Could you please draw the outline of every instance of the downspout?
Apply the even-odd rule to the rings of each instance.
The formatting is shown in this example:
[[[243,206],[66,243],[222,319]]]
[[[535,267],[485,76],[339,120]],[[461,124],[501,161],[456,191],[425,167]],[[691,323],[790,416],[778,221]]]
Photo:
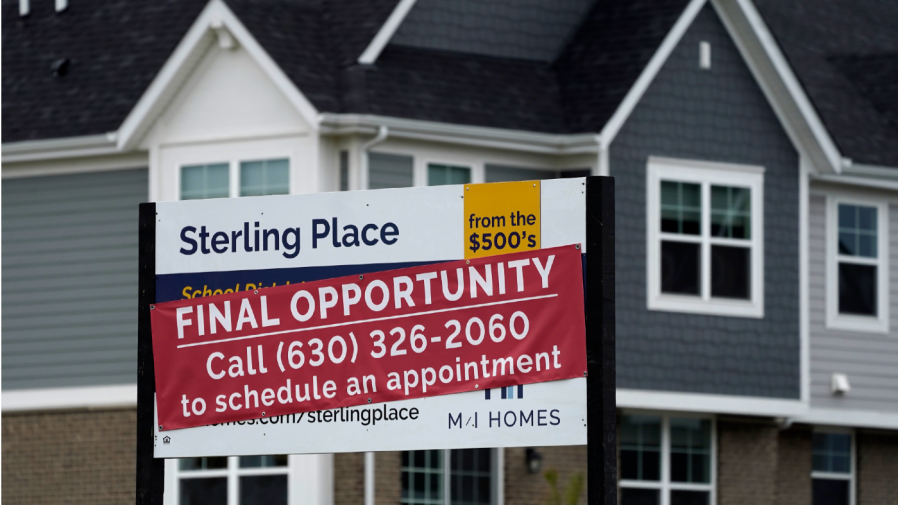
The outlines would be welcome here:
[[[389,130],[387,126],[379,126],[377,135],[372,139],[362,145],[360,150],[361,158],[361,168],[359,189],[368,189],[368,184],[369,180],[368,175],[368,153],[369,149],[385,141],[389,135]],[[369,504],[367,497],[368,490],[367,483],[367,473],[368,457],[366,453],[366,498],[365,505],[373,505],[373,470],[372,471],[372,498]],[[373,453],[371,453],[371,465],[373,469]]]
[[[361,166],[360,189],[368,189],[368,150],[373,147],[385,141],[389,135],[389,130],[387,126],[381,125],[378,129],[377,135],[372,139],[362,145],[360,150],[362,159]],[[364,505],[375,505],[375,452],[366,452],[364,455]]]

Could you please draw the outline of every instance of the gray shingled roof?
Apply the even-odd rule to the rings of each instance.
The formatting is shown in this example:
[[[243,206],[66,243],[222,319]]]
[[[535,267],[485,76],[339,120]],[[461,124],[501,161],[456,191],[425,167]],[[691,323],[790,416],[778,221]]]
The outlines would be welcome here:
[[[25,17],[19,17],[17,0],[3,0],[2,5],[2,141],[8,142],[101,134],[117,130],[204,7],[208,0],[71,0],[66,11],[55,13],[52,0],[31,0],[31,13]],[[285,72],[319,110],[340,112],[341,67],[355,61],[392,11],[398,0],[225,0],[228,5]],[[68,71],[63,76],[53,76],[51,64],[62,59],[69,59]]]
[[[563,0],[544,4],[559,7],[546,27],[535,22],[545,10],[538,0],[517,1],[507,0],[421,0],[374,66],[359,65],[356,60],[394,8],[398,0],[224,0],[265,49],[319,111],[363,113],[433,121],[553,133],[600,132],[685,7],[689,0]],[[122,0],[72,0],[66,12],[55,14],[52,1],[32,1],[32,14],[19,18],[16,0],[3,0],[3,70],[3,142],[97,134],[116,131],[205,4],[207,0],[161,0],[138,2]],[[835,0],[821,6],[813,0],[758,0],[759,8],[843,155],[864,163],[898,166],[898,2]],[[66,76],[53,76],[50,65],[63,58],[71,61]],[[465,22],[467,15],[477,15],[477,22]],[[448,23],[444,29],[435,31],[441,21]]]
[[[818,113],[843,155],[859,163],[898,167],[898,3],[893,0],[789,0],[755,0],[758,8]]]

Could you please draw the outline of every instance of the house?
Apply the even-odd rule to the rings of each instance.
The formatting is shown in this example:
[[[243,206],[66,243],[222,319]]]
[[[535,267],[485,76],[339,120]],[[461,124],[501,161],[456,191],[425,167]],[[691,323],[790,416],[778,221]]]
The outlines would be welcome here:
[[[137,203],[141,202],[603,175],[615,176],[617,211],[617,385],[620,504],[718,503],[879,504],[898,496],[898,207],[898,6],[885,1],[645,0],[453,0],[162,0],[151,2],[80,0],[3,1],[2,246],[2,407],[4,499],[17,503],[117,503],[134,499],[136,400]],[[201,458],[166,461],[166,504],[255,502],[303,504],[533,504],[542,502],[548,487],[528,466],[559,469],[563,480],[587,467],[583,446],[391,453]]]

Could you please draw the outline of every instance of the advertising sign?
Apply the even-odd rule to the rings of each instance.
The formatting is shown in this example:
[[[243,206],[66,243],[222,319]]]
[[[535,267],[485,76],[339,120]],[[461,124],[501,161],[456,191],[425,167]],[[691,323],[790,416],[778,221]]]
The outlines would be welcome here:
[[[349,192],[142,204],[138,375],[138,425],[153,430],[153,439],[138,439],[138,482],[149,482],[149,467],[140,464],[142,453],[158,458],[239,455],[587,444],[591,425],[599,438],[613,420],[613,338],[613,298],[613,282],[607,282],[609,252],[613,250],[613,218],[608,220],[614,193],[606,177]]]
[[[165,365],[165,371],[156,374],[158,422],[166,430],[320,410],[586,376],[584,312],[580,244],[387,271],[157,304],[152,309],[154,360]]]

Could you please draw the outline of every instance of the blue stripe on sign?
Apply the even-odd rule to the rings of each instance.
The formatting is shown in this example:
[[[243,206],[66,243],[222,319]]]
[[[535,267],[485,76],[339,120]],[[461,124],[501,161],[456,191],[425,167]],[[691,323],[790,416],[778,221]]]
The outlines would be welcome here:
[[[522,399],[523,397],[523,385],[518,385],[517,388],[517,397],[518,399]]]
[[[486,400],[490,400],[491,395],[491,391],[490,389],[486,389],[485,392],[485,398]]]
[[[290,284],[294,284],[344,276],[364,274],[437,263],[442,262],[406,262],[404,263],[386,263],[270,269],[191,273],[157,275],[156,280],[156,303],[171,301],[195,296],[211,296],[217,290],[223,291],[227,289],[243,291]]]
[[[501,399],[507,399],[507,392],[505,387],[499,389],[501,389]]]

